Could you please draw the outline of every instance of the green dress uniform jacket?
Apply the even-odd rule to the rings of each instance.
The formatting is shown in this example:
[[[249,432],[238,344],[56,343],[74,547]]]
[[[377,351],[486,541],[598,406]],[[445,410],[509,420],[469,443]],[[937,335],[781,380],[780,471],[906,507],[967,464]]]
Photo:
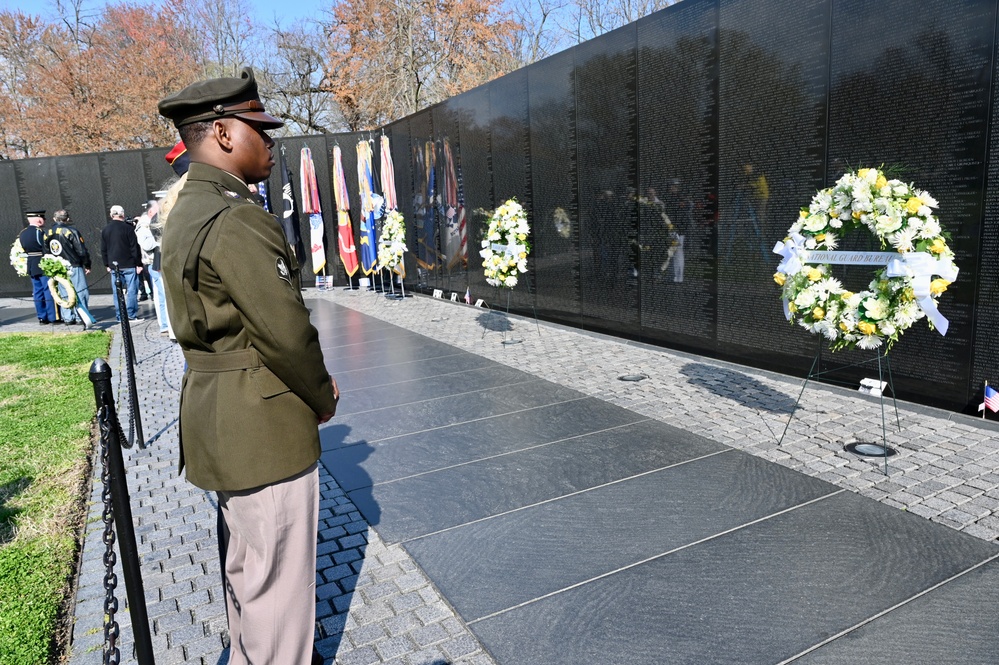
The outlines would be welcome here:
[[[201,163],[191,163],[187,182],[169,213],[162,240],[161,266],[173,327],[188,364],[183,380],[180,411],[180,464],[192,484],[210,491],[234,491],[253,488],[290,478],[316,462],[320,453],[317,415],[335,412],[336,403],[318,338],[300,293],[299,266],[275,219],[252,201],[247,185],[227,172]]]

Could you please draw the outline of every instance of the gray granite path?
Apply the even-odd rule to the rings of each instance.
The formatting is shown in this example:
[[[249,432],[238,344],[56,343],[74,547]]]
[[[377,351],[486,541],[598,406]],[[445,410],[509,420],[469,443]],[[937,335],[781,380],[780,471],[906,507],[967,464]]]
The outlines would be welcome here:
[[[889,429],[888,442],[898,450],[885,476],[881,460],[862,459],[842,450],[844,441],[881,439],[881,402],[845,389],[810,383],[792,420],[783,445],[776,445],[802,382],[781,375],[512,316],[509,337],[524,340],[518,345],[502,345],[503,334],[482,318],[498,316],[464,304],[422,297],[393,302],[371,292],[308,290],[306,297],[325,299],[745,451],[988,541],[999,539],[999,439],[995,423],[900,401],[902,432]],[[177,346],[158,334],[153,320],[133,324],[146,448],[126,450],[126,465],[157,663],[226,663],[225,610],[220,591],[215,529],[215,497],[190,485],[175,473],[177,402],[183,359]],[[483,665],[494,662],[401,546],[386,546],[364,521],[325,468],[321,468],[322,501],[317,572],[317,646],[330,664]],[[95,468],[76,605],[70,665],[100,662],[103,610],[100,480]],[[0,332],[37,331],[27,298],[0,300]],[[120,591],[123,662],[135,662],[123,587]],[[123,396],[120,335],[115,334],[110,359],[118,394]],[[650,378],[633,384],[617,380],[623,374],[645,374]]]

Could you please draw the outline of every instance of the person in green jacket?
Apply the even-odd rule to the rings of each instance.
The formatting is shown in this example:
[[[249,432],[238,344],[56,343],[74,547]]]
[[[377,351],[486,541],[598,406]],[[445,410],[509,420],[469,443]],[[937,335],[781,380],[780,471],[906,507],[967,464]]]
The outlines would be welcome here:
[[[308,663],[312,660],[315,623],[315,565],[319,492],[317,462],[320,452],[318,426],[333,418],[340,392],[326,368],[318,337],[301,296],[299,265],[281,230],[266,211],[254,203],[248,185],[267,179],[274,164],[268,130],[284,124],[264,111],[251,68],[244,68],[240,77],[204,80],[160,100],[159,113],[174,122],[191,157],[187,180],[173,207],[161,241],[161,267],[172,325],[187,362],[180,402],[180,464],[191,484],[217,493],[230,538],[225,563],[231,663]]]

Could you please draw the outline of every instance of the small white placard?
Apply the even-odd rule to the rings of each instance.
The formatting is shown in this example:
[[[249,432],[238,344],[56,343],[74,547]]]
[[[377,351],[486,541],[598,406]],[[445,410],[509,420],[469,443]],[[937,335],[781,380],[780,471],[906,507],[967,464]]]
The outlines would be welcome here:
[[[897,258],[901,259],[901,254],[894,252],[863,252],[841,251],[807,251],[803,263],[846,265],[886,266],[893,259]]]
[[[450,301],[455,302],[457,302],[458,298],[458,294],[454,292],[452,292],[450,296]]]
[[[474,305],[476,307],[483,307],[485,303],[483,299],[477,299]]]
[[[433,298],[442,298],[444,292],[440,289],[435,289],[433,292]]]

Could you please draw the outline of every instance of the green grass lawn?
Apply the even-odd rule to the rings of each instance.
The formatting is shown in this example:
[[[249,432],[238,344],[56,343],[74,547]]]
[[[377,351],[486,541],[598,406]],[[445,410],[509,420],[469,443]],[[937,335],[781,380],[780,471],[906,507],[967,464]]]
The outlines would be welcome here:
[[[96,410],[88,369],[95,358],[107,356],[110,338],[106,332],[54,334],[0,334],[0,663],[7,665],[40,665],[54,661],[59,612],[72,579],[77,530],[83,518],[81,490],[88,466],[92,425]]]

